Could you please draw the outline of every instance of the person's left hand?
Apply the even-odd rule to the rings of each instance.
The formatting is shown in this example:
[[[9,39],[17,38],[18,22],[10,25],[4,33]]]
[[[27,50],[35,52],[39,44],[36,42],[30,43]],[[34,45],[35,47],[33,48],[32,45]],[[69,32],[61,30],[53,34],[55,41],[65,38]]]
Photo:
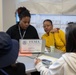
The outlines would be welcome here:
[[[36,65],[40,62],[42,61],[40,59],[36,58],[35,61],[35,65]]]

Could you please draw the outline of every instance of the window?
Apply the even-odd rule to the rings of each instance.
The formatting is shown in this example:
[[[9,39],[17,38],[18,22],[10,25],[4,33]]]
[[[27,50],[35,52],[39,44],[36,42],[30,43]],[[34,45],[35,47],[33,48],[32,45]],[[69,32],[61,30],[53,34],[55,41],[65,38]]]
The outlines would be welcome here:
[[[40,39],[41,37],[44,32],[43,26],[43,22],[45,19],[49,19],[53,21],[54,28],[57,28],[55,27],[62,29],[65,33],[65,29],[66,27],[68,22],[76,22],[76,14],[75,16],[73,15],[74,16],[70,15],[58,15],[44,14],[31,14],[31,25],[32,25],[37,29]],[[18,14],[16,16],[16,22],[18,22],[19,21]]]

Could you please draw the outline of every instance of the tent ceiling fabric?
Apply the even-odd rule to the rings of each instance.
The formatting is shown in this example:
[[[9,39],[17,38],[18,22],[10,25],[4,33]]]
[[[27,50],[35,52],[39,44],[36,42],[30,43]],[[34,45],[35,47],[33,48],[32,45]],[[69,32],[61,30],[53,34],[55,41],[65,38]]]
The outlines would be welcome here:
[[[76,15],[76,0],[18,0],[17,7],[24,6],[27,8],[28,8],[28,11],[29,9],[31,13],[34,14],[62,14],[67,15],[65,14],[70,15]]]

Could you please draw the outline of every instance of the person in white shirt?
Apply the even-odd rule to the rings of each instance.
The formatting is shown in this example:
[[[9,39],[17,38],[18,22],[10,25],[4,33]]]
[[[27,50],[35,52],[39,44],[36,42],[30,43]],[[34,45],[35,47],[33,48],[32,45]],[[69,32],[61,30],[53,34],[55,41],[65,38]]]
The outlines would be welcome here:
[[[72,23],[74,24],[68,25],[68,27],[66,29],[66,53],[61,56],[63,57],[60,58],[55,62],[51,65],[50,64],[49,68],[46,68],[42,63],[40,59],[36,59],[35,62],[35,66],[37,70],[38,71],[39,71],[41,75],[76,75],[76,23]]]

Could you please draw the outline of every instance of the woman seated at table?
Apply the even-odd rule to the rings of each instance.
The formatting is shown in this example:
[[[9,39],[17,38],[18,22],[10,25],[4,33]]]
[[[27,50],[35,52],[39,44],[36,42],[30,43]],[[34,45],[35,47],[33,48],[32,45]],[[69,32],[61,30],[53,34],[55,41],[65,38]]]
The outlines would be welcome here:
[[[65,46],[65,35],[63,31],[58,28],[54,28],[53,30],[53,24],[51,20],[50,19],[46,19],[45,21],[44,19],[43,25],[44,31],[47,33],[43,34],[42,39],[45,39],[46,43],[46,47],[55,46],[56,49],[57,47],[57,49],[62,51],[65,52],[66,51]]]
[[[76,75],[76,22],[75,24],[69,25],[66,29],[66,52],[68,53],[63,54],[61,58],[56,61],[56,62],[49,66],[49,68],[46,68],[42,63],[40,59],[36,59],[35,64],[37,65],[35,66],[37,70],[42,74],[40,75]]]

